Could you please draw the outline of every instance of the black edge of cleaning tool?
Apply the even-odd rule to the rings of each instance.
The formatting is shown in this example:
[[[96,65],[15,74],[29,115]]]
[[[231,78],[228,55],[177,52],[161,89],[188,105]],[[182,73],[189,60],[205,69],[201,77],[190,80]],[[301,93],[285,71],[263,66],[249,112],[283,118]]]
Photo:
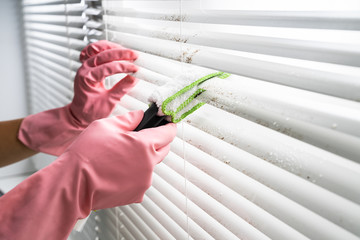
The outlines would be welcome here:
[[[154,103],[152,103],[148,109],[144,112],[144,115],[142,120],[139,125],[138,125],[134,131],[139,131],[143,129],[155,127],[164,125],[168,123],[170,123],[164,118],[167,116],[157,116],[158,108],[156,104]]]

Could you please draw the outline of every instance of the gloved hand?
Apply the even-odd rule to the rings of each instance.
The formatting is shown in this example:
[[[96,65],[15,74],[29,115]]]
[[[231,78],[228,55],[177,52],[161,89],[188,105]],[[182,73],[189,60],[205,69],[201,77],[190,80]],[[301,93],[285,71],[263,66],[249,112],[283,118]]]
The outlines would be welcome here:
[[[108,76],[119,73],[132,73],[137,71],[137,67],[132,63],[138,56],[132,51],[114,43],[103,41],[99,41],[85,47],[80,54],[80,59],[83,64],[79,69],[74,80],[74,97],[71,103],[63,107],[28,116],[23,120],[19,130],[18,137],[21,142],[31,149],[59,156],[73,141],[92,121],[109,116],[112,111],[123,96],[134,87],[137,81],[134,77],[128,75],[109,90],[105,89],[103,81]]]
[[[26,240],[30,239],[45,240],[52,239],[57,240],[66,239],[78,219],[84,218],[93,210],[106,208],[133,203],[138,203],[142,201],[145,191],[150,187],[153,169],[156,164],[163,160],[169,150],[169,145],[176,135],[176,125],[172,123],[161,127],[145,129],[138,132],[131,132],[140,122],[143,116],[143,111],[135,111],[120,117],[115,117],[98,120],[89,125],[60,157],[50,165],[34,174],[2,197],[0,197],[0,240]]]

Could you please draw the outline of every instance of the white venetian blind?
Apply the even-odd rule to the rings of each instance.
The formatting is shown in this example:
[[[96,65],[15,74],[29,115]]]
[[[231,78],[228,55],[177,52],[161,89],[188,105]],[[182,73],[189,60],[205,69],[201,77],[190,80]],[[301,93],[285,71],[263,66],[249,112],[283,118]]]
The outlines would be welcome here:
[[[156,167],[153,179],[153,186],[147,191],[143,204],[135,204],[102,211],[98,215],[100,239],[327,239],[360,239],[360,4],[357,0],[327,1],[267,1],[263,0],[247,1],[232,0],[124,1],[107,1],[103,2],[104,33],[107,39],[138,51],[139,59],[135,62],[141,67],[136,76],[141,80],[132,92],[123,98],[115,114],[123,113],[130,110],[147,109],[147,98],[152,91],[184,71],[205,68],[232,73],[228,79],[205,82],[203,86],[207,91],[198,97],[209,103],[190,116],[178,126],[178,134],[166,159]],[[107,84],[114,84],[111,79]]]
[[[88,18],[82,16],[85,9],[87,6],[79,1],[31,0],[23,0],[23,15],[25,31],[25,44],[27,56],[27,77],[29,81],[30,104],[32,113],[43,111],[49,109],[66,105],[71,101],[73,94],[72,90],[73,86],[73,80],[77,70],[80,65],[79,58],[80,50],[88,44],[84,40],[86,33],[83,27]]]

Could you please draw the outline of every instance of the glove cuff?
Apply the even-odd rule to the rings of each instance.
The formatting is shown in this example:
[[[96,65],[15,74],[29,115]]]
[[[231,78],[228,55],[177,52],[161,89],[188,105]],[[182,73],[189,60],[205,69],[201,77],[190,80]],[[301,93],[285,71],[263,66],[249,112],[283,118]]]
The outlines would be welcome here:
[[[23,144],[33,150],[57,156],[61,155],[65,150],[73,141],[86,127],[75,120],[71,113],[69,105],[66,106],[38,113],[24,118],[19,129],[18,138]]]
[[[82,169],[76,157],[64,152],[58,159],[48,166],[40,170],[22,182],[9,192],[0,198],[0,239],[5,240],[24,240],[29,238],[38,240],[57,239],[66,239],[78,219],[84,218],[90,214],[91,205],[87,191],[83,173],[87,169]]]

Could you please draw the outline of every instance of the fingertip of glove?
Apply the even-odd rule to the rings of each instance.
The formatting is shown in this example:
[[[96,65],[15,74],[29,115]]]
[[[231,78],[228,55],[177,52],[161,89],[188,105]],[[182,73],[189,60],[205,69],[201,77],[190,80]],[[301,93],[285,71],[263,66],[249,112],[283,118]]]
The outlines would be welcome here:
[[[79,59],[82,64],[86,59],[85,56],[86,58],[86,52],[84,50],[86,49],[83,49],[80,54]]]
[[[122,79],[115,85],[110,89],[108,91],[120,100],[123,96],[124,95],[130,91],[138,82],[140,80],[132,76],[128,75]]]
[[[126,64],[122,63],[126,66],[126,70],[125,71],[130,73],[134,73],[138,71],[139,69],[139,67],[134,64],[135,63],[129,62]]]
[[[137,53],[133,51],[130,52],[132,52],[132,56],[133,60],[135,60],[139,57],[138,53]]]

